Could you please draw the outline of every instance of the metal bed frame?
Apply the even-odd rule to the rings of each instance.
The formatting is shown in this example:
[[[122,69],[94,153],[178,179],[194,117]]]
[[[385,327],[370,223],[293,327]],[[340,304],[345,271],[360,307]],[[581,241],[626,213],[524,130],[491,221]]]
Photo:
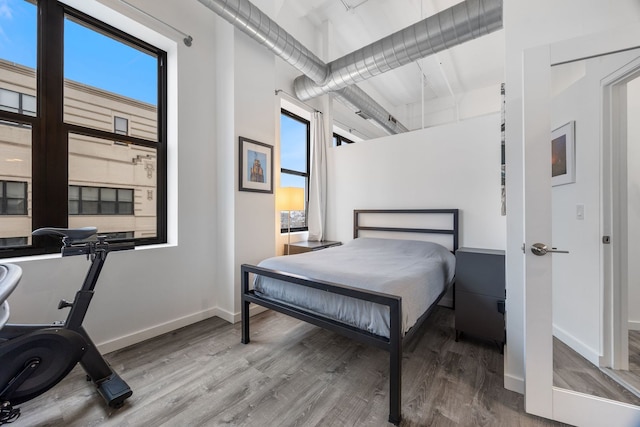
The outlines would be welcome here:
[[[402,298],[398,296],[351,287],[298,275],[251,265],[243,264],[241,268],[242,296],[241,312],[242,320],[242,344],[250,343],[249,322],[249,307],[251,302],[343,335],[354,340],[380,348],[390,353],[389,421],[397,426],[401,420],[401,367],[403,342],[409,341],[432,311],[447,290],[442,292],[435,301],[403,337],[402,326]],[[388,306],[390,311],[390,338],[383,337],[334,320],[311,313],[304,310],[258,296],[249,287],[249,273],[268,277],[308,287]],[[408,209],[404,210],[354,210],[354,238],[359,237],[359,232],[364,230],[434,234],[447,234],[452,236],[454,254],[458,247],[458,209]],[[364,214],[451,214],[453,227],[444,229],[360,226],[360,216]]]

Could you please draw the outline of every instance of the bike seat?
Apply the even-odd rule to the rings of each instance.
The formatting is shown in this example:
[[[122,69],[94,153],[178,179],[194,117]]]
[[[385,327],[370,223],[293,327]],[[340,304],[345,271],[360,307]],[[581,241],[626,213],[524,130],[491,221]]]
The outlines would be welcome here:
[[[2,328],[9,318],[9,306],[6,300],[17,286],[22,276],[22,268],[13,264],[0,265],[0,330]]]
[[[97,233],[97,227],[86,227],[69,229],[67,228],[62,228],[46,227],[44,228],[40,228],[32,232],[32,235],[36,236],[49,235],[55,235],[67,237],[73,241],[86,239]]]

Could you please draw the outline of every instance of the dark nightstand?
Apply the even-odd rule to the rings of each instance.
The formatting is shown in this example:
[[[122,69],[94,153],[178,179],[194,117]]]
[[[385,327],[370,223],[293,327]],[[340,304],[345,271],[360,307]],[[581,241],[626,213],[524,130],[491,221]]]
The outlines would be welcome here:
[[[316,251],[324,249],[335,246],[340,246],[342,243],[338,241],[303,241],[301,242],[291,243],[290,248],[289,254],[295,254]],[[284,254],[287,255],[289,245],[285,243],[284,248]]]
[[[456,252],[455,305],[455,320],[456,342],[463,332],[493,340],[498,344],[501,350],[505,341],[505,251],[484,249],[460,248]]]

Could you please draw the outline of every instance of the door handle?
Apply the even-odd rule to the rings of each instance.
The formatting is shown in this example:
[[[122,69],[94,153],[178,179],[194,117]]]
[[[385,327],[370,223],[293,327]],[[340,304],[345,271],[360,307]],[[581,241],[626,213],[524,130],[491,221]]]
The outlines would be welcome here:
[[[548,248],[546,244],[540,243],[536,243],[531,246],[531,252],[535,255],[539,256],[543,256],[550,252],[553,253],[569,253],[569,251],[562,250],[558,250],[554,248]]]

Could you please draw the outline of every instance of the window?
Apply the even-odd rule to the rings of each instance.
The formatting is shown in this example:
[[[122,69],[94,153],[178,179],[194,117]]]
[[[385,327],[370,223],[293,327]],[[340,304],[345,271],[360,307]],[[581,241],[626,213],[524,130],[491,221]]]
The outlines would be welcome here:
[[[28,238],[26,237],[13,237],[9,238],[0,238],[0,247],[16,247],[23,246],[28,244]]]
[[[117,134],[124,135],[128,135],[128,119],[116,116],[114,116],[114,132]]]
[[[100,233],[119,237],[128,236],[136,238],[136,244],[166,243],[166,53],[159,49],[57,1],[14,0],[11,4],[13,16],[0,13],[0,27],[7,36],[0,52],[0,157],[7,160],[0,163],[0,174],[6,181],[2,186],[2,215],[25,215],[23,220],[0,218],[0,230],[12,232],[2,234],[0,238],[11,239],[11,249],[0,249],[0,257],[59,252],[59,241],[43,238],[31,238],[31,230],[47,226],[70,227],[95,225]],[[89,222],[82,215],[93,215]]]
[[[128,231],[124,232],[119,232],[105,233],[107,239],[130,239],[134,238],[134,232],[132,231]]]
[[[11,90],[0,88],[0,109],[6,111],[14,112],[19,114],[23,114],[35,117],[36,115],[36,100],[35,96],[17,92]]]
[[[310,146],[310,122],[298,116],[283,109],[281,113],[280,158],[281,168],[280,187],[297,187],[305,189],[305,200],[308,205],[308,187],[310,164],[309,160]],[[291,231],[307,231],[307,209],[300,211],[291,211]],[[283,233],[288,231],[289,217],[289,212],[281,212],[281,229]]]
[[[69,186],[69,215],[134,215],[133,199],[134,189],[129,189],[103,188],[93,187]]]
[[[355,142],[353,141],[348,139],[336,133],[333,133],[333,136],[334,146],[340,146],[344,144],[351,144]]]
[[[27,182],[0,181],[0,215],[27,215]]]

